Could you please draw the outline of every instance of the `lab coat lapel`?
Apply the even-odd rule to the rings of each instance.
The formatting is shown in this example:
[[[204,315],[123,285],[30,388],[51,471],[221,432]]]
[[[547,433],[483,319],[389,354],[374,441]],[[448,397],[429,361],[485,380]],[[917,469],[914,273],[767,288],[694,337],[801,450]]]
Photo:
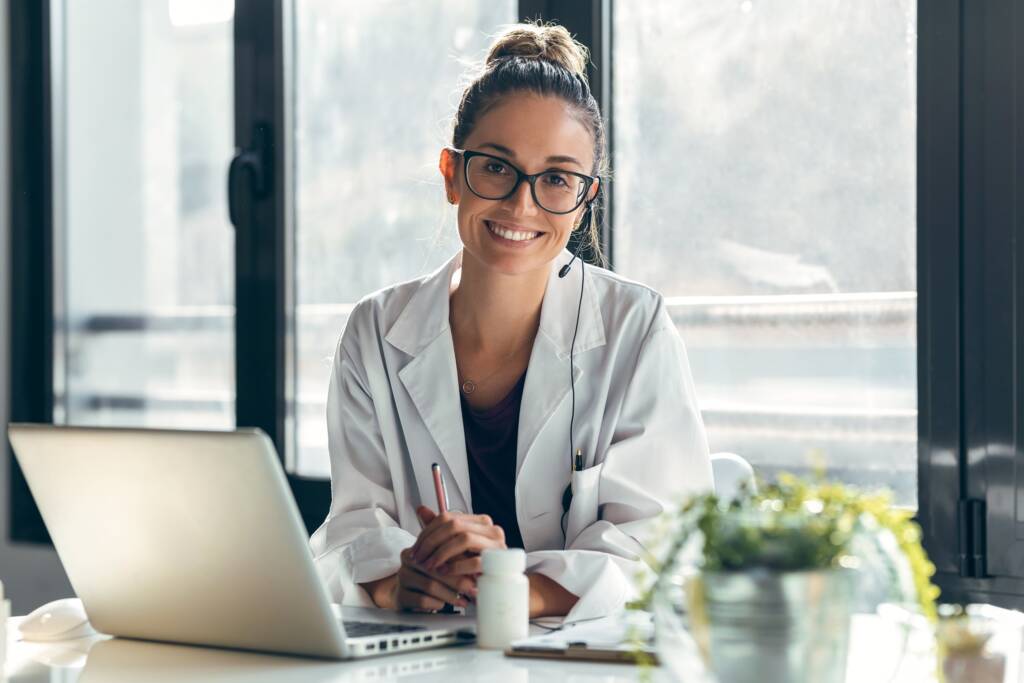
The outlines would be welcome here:
[[[542,305],[540,325],[531,356],[522,398],[517,441],[517,477],[528,457],[538,443],[538,436],[571,392],[569,366],[573,335],[576,330],[576,311],[579,306],[581,311],[574,354],[578,362],[581,353],[605,344],[603,320],[591,278],[582,277],[582,264],[576,262],[565,279],[557,276],[559,269],[573,257],[569,252],[564,250],[556,260],[548,281]],[[552,467],[568,467],[568,419],[566,417],[564,447],[549,455],[553,462]],[[572,375],[578,389],[583,370],[577,361]],[[580,282],[584,285],[582,303],[580,308]],[[552,440],[543,440],[546,445]]]
[[[471,497],[466,448],[453,344],[448,319],[451,276],[461,263],[461,251],[444,266],[426,278],[422,285],[410,299],[385,338],[391,344],[413,358],[397,374],[455,481],[448,483],[450,503],[457,509],[471,510]],[[428,449],[409,447],[413,470],[421,492],[433,490],[430,469],[435,454]]]
[[[518,475],[541,430],[570,394],[569,366],[568,357],[562,357],[557,347],[547,338],[538,334],[531,356],[521,402],[517,441],[517,453],[516,474]],[[577,364],[574,371],[575,381],[578,381],[582,371]],[[568,431],[566,431],[565,449],[568,449]],[[567,459],[558,462],[566,463]]]
[[[446,330],[425,348],[399,372],[399,376],[453,476],[466,511],[471,509],[470,487],[466,446],[452,340],[450,332]],[[431,463],[425,461],[413,463],[417,479],[429,477]],[[450,503],[457,508],[462,508],[454,498],[453,492],[449,490]],[[409,450],[414,453],[423,453],[422,449]]]

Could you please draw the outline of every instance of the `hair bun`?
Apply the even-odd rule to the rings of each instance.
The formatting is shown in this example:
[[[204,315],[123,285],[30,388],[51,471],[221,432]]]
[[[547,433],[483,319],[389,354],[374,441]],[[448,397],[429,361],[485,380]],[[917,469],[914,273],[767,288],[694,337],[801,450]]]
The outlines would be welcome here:
[[[488,52],[484,66],[489,67],[502,57],[519,56],[541,59],[560,65],[570,72],[581,77],[586,81],[586,69],[589,58],[589,53],[586,47],[574,39],[564,27],[553,24],[547,25],[540,23],[521,23],[510,26],[498,36]]]

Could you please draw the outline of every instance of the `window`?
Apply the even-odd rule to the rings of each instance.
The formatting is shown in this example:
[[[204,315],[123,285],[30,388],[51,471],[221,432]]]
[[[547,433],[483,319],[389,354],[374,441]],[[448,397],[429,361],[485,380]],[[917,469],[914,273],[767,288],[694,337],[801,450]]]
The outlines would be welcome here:
[[[1024,8],[1014,0],[915,2],[911,0],[717,0],[567,3],[550,0],[338,3],[325,0],[92,0],[9,2],[11,259],[10,416],[13,421],[227,428],[237,424],[264,428],[286,458],[289,482],[308,529],[322,522],[330,500],[323,405],[333,349],[353,303],[365,293],[434,268],[457,248],[436,165],[459,93],[464,60],[478,60],[499,24],[538,16],[561,23],[592,49],[591,85],[609,123],[614,174],[605,238],[615,270],[661,289],[687,343],[713,450],[741,452],[766,474],[818,464],[850,482],[892,486],[901,504],[914,506],[946,597],[1024,607],[1024,480],[1017,481],[1024,386],[1024,297],[1020,297],[1024,116],[1020,107]],[[46,543],[46,532],[19,468],[10,462],[11,538]],[[238,163],[231,195],[239,230],[228,227],[225,177],[232,154]]]
[[[88,2],[53,2],[50,9],[63,25],[53,36],[54,91],[53,95],[55,271],[54,421],[74,424],[208,428],[234,427],[234,233],[227,219],[225,176],[233,151],[233,42],[230,2],[96,0]]]
[[[405,2],[339,3],[329,0],[301,0],[296,3],[295,153],[296,247],[297,474],[329,477],[325,407],[328,380],[335,347],[353,304],[365,294],[399,281],[415,278],[440,265],[459,248],[437,166],[441,147],[451,144],[451,120],[461,94],[460,79],[469,60],[481,60],[498,25],[517,21],[514,1],[484,2],[477,0],[437,3]]]
[[[767,477],[780,470],[803,472],[818,464],[847,482],[893,487],[898,503],[913,507],[917,500],[916,261],[916,3],[912,1],[822,3],[811,0],[695,0],[687,3],[649,2],[614,6],[614,249],[616,270],[652,285],[664,293],[687,346],[712,450],[738,452]]]

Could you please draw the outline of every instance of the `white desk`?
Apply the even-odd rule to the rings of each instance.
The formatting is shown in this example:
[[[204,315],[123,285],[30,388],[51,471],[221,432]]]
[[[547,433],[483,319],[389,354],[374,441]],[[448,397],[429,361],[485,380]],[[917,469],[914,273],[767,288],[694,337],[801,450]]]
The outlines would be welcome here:
[[[611,683],[640,680],[640,671],[631,665],[561,662],[504,657],[500,652],[481,650],[472,645],[443,648],[348,662],[338,662],[246,653],[206,648],[159,644],[98,636],[56,643],[33,643],[18,641],[17,624],[21,618],[15,617],[8,621],[7,683],[120,683],[198,681],[220,683],[240,681],[304,683],[325,682],[339,683],[402,680],[437,682],[477,681],[499,683],[589,683]],[[653,683],[661,683],[672,680],[667,672],[659,668],[654,670]]]
[[[499,652],[481,650],[472,645],[437,649],[347,662],[338,662],[246,653],[219,649],[159,644],[98,636],[56,643],[33,643],[18,641],[18,616],[8,621],[7,683],[118,683],[198,681],[217,683],[240,681],[306,683],[329,681],[335,683],[405,680],[443,683],[469,681],[500,683],[612,683],[642,680],[637,666],[508,658]],[[878,668],[892,663],[885,663],[890,637],[869,618],[854,618],[847,683],[878,683],[889,678],[890,670],[882,677]],[[909,658],[893,682],[933,682],[934,660]],[[651,683],[664,683],[673,679],[663,666],[652,669]]]

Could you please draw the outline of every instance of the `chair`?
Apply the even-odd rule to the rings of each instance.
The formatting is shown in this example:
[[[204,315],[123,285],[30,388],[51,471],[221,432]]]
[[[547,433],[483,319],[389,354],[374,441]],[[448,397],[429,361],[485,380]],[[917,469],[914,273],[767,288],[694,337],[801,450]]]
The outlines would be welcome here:
[[[741,456],[731,453],[717,453],[711,455],[711,461],[715,491],[719,498],[726,499],[732,499],[738,494],[742,483],[747,481],[749,490],[756,491],[756,483],[752,466]]]

